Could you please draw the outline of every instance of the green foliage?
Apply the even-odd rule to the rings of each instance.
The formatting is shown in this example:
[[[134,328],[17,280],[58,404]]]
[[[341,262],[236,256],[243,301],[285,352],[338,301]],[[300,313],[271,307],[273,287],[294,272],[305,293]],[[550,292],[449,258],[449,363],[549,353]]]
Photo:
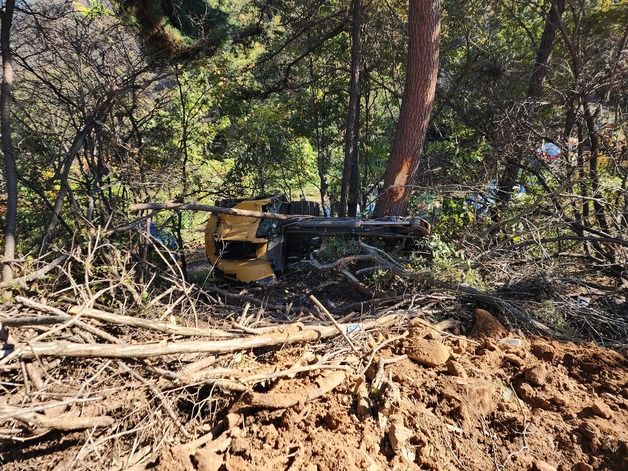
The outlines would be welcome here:
[[[435,232],[445,239],[451,241],[458,240],[470,223],[474,221],[475,217],[472,209],[466,207],[464,203],[464,199],[459,197],[445,197],[442,204],[438,217],[437,223],[435,227]]]
[[[99,0],[88,0],[85,4],[81,2],[75,2],[75,5],[78,12],[84,15],[88,18],[93,20],[103,16],[111,16],[115,13],[111,9],[106,6],[105,3]]]
[[[233,122],[225,134],[226,143],[225,155],[233,159],[237,164],[231,169],[227,178],[227,183],[235,187],[239,193],[252,195],[261,194],[284,193],[290,198],[298,198],[316,191],[318,185],[314,150],[307,139],[296,136],[289,127],[291,111],[278,102],[263,102],[255,105]]]
[[[280,192],[292,199],[315,199],[329,206],[337,201],[341,185],[349,79],[350,45],[346,2],[251,2],[247,0],[120,0],[125,17],[109,1],[67,2],[37,2],[42,14],[59,18],[43,23],[23,16],[16,45],[14,128],[20,177],[20,250],[36,254],[53,202],[60,189],[64,156],[87,118],[118,89],[114,103],[87,137],[70,170],[67,185],[70,193],[62,208],[62,222],[56,232],[70,236],[83,233],[87,227],[130,217],[126,210],[129,202],[180,198],[206,200]],[[498,237],[507,242],[526,242],[532,233],[539,237],[572,234],[564,221],[580,221],[605,234],[592,203],[602,198],[604,208],[619,207],[626,189],[625,128],[622,118],[622,67],[615,63],[625,26],[626,2],[582,2],[571,4],[563,19],[570,36],[577,37],[580,77],[574,77],[569,50],[558,33],[543,94],[531,120],[520,119],[530,105],[526,93],[546,15],[547,4],[445,0],[438,88],[411,213],[429,218],[437,236],[426,249],[435,252],[434,267],[451,279],[480,281],[454,244],[476,238],[501,217]],[[407,0],[392,0],[383,8],[367,8],[364,18],[359,140],[361,205],[371,202],[387,161],[398,116],[405,75]],[[487,183],[500,177],[507,161],[522,162],[516,183],[524,184],[526,193],[495,213],[478,214],[464,202],[469,193],[486,191]],[[205,215],[188,213],[180,218],[161,215],[157,222],[173,228],[181,226],[184,240],[197,240]],[[597,172],[591,168],[591,141],[581,102],[587,99],[600,143]],[[538,162],[534,150],[543,142],[557,142],[565,154],[553,164]],[[569,149],[564,134],[572,98],[576,119],[570,131],[579,148]],[[608,218],[614,236],[626,231],[620,211]],[[549,194],[575,196],[559,208]],[[558,217],[536,223],[553,211]]]
[[[139,27],[141,32],[140,36],[148,52],[154,59],[181,60],[200,55],[213,55],[230,34],[228,15],[216,2],[207,0],[118,0],[127,13],[127,17]]]
[[[464,250],[455,247],[453,243],[444,241],[437,232],[421,243],[421,247],[411,259],[411,266],[419,270],[427,268],[432,272],[435,278],[452,283],[464,283],[480,289],[485,289],[485,284],[481,275],[477,270],[473,268]],[[430,260],[426,261],[424,254],[425,250],[430,253]]]
[[[322,263],[333,262],[341,258],[362,253],[361,249],[355,240],[344,237],[325,237],[322,247],[316,252],[317,259]]]

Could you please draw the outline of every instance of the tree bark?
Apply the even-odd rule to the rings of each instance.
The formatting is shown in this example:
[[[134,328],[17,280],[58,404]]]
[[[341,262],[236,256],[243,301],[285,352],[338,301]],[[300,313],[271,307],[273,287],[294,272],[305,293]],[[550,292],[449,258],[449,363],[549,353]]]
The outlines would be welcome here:
[[[537,51],[536,58],[533,70],[529,80],[527,94],[528,98],[539,98],[542,94],[544,82],[549,70],[548,66],[553,51],[553,47],[558,27],[558,23],[562,16],[565,6],[565,0],[552,0],[550,4],[550,9],[547,16],[544,28]]]
[[[362,0],[353,0],[352,25],[351,71],[348,109],[345,136],[344,163],[339,216],[356,216],[359,187],[359,144],[358,140],[359,130],[360,83],[361,63],[361,36],[362,14]]]
[[[6,0],[0,23],[0,45],[3,71],[0,98],[0,127],[2,136],[1,140],[4,159],[4,166],[7,189],[7,208],[5,224],[4,259],[2,269],[2,282],[10,282],[13,278],[13,263],[15,259],[18,194],[17,183],[18,178],[15,155],[11,131],[11,97],[13,78],[12,58],[10,48],[10,32],[12,23],[15,0]]]
[[[599,136],[595,124],[595,120],[586,97],[583,96],[581,100],[587,129],[589,136],[590,152],[589,165],[591,185],[593,200],[593,205],[595,212],[595,217],[603,231],[609,233],[609,226],[607,221],[604,207],[599,201],[603,197],[599,179],[598,168]]]
[[[440,0],[409,0],[409,46],[404,93],[392,150],[384,176],[384,187],[376,206],[375,217],[390,216],[401,216],[406,214],[412,185],[415,179],[419,163],[435,92],[437,79],[440,41]]]

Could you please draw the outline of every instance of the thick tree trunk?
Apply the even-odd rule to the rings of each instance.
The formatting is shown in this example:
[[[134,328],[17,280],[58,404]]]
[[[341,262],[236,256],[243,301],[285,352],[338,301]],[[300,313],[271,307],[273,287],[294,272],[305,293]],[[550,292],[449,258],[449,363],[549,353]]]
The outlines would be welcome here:
[[[345,153],[339,213],[340,216],[356,216],[359,187],[359,152],[358,139],[359,129],[358,125],[359,119],[360,90],[361,46],[362,0],[353,0],[352,23],[351,71],[348,109],[345,134]]]
[[[440,29],[440,0],[409,0],[409,46],[404,94],[392,150],[385,172],[383,193],[376,204],[375,217],[390,216],[401,216],[406,214],[412,185],[416,176],[435,92],[438,69]]]
[[[6,0],[0,26],[0,43],[3,71],[0,100],[1,139],[7,192],[7,208],[5,226],[4,258],[2,269],[2,282],[12,281],[13,277],[13,268],[12,264],[15,258],[16,246],[16,230],[18,197],[17,182],[18,177],[16,165],[15,152],[12,140],[11,129],[11,97],[13,77],[12,59],[10,48],[10,32],[12,23],[15,0]]]

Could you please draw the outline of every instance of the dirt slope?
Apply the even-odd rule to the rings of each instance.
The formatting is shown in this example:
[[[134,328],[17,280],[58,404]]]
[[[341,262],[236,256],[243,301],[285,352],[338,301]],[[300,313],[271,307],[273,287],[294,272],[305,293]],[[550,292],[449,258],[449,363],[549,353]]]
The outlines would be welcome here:
[[[474,338],[444,336],[416,324],[405,339],[381,350],[366,375],[366,383],[360,387],[353,381],[347,381],[322,398],[286,409],[231,409],[240,415],[240,424],[222,435],[218,445],[185,451],[171,447],[153,466],[160,470],[211,469],[244,470],[250,469],[335,470],[369,469],[500,470],[507,469],[548,471],[553,470],[628,469],[628,372],[623,354],[593,345],[566,343],[538,338],[523,339],[519,347],[501,337],[522,338],[492,324],[489,317],[473,330]],[[289,394],[293,380],[284,380],[274,388]],[[286,361],[303,353],[295,349],[281,352]]]

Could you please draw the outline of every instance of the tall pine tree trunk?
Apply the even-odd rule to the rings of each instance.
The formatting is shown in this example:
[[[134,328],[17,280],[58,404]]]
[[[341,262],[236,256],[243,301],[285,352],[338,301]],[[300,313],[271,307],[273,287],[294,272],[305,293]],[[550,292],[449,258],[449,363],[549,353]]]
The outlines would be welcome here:
[[[409,46],[405,86],[399,119],[394,139],[392,151],[385,171],[383,191],[376,205],[375,217],[406,215],[412,185],[418,168],[436,88],[438,69],[440,34],[440,0],[409,0]]]
[[[344,216],[356,216],[359,190],[359,144],[358,140],[359,124],[361,49],[362,0],[353,0],[352,25],[351,70],[348,111],[347,116],[345,135],[345,151],[339,215]]]
[[[4,257],[2,271],[2,282],[13,280],[13,268],[12,264],[15,258],[16,246],[17,200],[17,172],[14,147],[11,132],[11,97],[13,77],[12,59],[10,48],[10,32],[12,23],[15,0],[6,0],[0,23],[0,45],[3,71],[0,98],[0,128],[2,136],[1,140],[4,163],[5,177],[7,189],[7,208],[5,226]]]

